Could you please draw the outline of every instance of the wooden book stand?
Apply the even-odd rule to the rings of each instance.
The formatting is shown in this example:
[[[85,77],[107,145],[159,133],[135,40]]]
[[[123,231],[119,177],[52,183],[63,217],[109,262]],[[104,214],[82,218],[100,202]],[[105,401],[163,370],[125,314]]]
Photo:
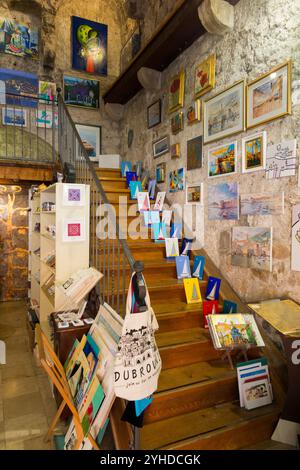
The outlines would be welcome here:
[[[73,398],[71,394],[65,372],[63,367],[57,356],[53,350],[52,346],[46,336],[42,331],[38,323],[36,326],[36,335],[40,360],[42,366],[48,375],[51,381],[58,391],[62,398],[62,401],[52,421],[45,437],[45,442],[49,441],[54,432],[57,423],[66,405],[68,407],[72,415],[75,427],[77,439],[73,450],[79,450],[85,437],[88,439],[95,450],[99,450],[99,446],[91,435],[90,433],[86,436],[84,434],[78,412],[73,402]]]

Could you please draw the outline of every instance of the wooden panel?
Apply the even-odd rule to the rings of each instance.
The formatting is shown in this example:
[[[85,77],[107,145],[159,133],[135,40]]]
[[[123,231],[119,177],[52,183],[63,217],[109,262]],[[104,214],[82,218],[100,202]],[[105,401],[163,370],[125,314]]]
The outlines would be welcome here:
[[[6,184],[9,184],[11,182],[26,181],[49,182],[53,180],[53,167],[49,167],[37,166],[34,167],[30,166],[14,166],[2,164],[0,166],[0,177],[3,182],[6,180]]]
[[[125,401],[119,398],[116,398],[110,414],[110,420],[112,432],[116,449],[117,450],[129,450],[131,441],[132,441],[133,437],[131,426],[126,422],[120,420],[125,410]]]

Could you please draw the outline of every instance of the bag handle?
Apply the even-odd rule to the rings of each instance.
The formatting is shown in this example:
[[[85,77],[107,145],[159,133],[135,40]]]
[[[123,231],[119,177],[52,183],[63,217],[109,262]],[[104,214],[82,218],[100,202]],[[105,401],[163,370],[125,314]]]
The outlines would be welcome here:
[[[136,273],[137,272],[133,272],[130,280],[127,297],[126,304],[126,315],[132,313],[132,299],[133,281],[133,277]],[[150,298],[148,290],[144,276],[143,277],[144,283],[146,292],[144,300],[146,305],[147,310],[149,310],[151,307]]]

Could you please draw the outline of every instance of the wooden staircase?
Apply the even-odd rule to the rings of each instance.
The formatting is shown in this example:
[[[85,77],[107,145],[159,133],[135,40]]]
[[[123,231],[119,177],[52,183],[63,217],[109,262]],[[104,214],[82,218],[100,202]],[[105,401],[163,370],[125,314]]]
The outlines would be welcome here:
[[[175,263],[166,260],[164,244],[157,244],[151,241],[150,231],[148,240],[127,240],[135,259],[145,261],[144,276],[148,286],[151,302],[160,327],[156,337],[160,352],[163,366],[159,381],[159,387],[152,404],[145,412],[144,425],[140,433],[140,449],[224,449],[224,450],[245,448],[269,439],[278,420],[279,408],[276,404],[248,411],[239,407],[236,374],[213,347],[208,330],[203,329],[202,304],[190,305],[186,303],[183,282],[177,280]],[[115,206],[118,215],[118,195],[126,196],[130,204],[137,206],[135,201],[131,201],[125,178],[121,178],[119,170],[101,170],[96,170],[109,200]],[[124,436],[129,427],[119,419],[124,407],[120,400],[116,400],[111,417],[111,422],[117,449],[128,449],[128,441]],[[205,273],[204,280],[200,282],[201,293],[204,298],[208,275],[221,275],[206,255]],[[220,302],[225,298],[237,302],[240,308],[244,308],[226,281],[222,279]],[[128,282],[130,277],[130,268],[126,267]]]

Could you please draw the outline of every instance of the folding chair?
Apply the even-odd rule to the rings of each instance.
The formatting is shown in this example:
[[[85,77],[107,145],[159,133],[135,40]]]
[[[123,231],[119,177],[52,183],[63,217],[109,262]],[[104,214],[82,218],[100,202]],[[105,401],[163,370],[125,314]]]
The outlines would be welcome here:
[[[55,428],[62,413],[66,405],[68,407],[73,417],[77,438],[74,450],[80,449],[80,447],[85,437],[88,438],[91,444],[95,450],[99,450],[99,446],[91,435],[90,432],[86,437],[84,434],[78,412],[73,402],[73,398],[71,394],[65,372],[63,367],[57,356],[53,350],[52,346],[46,336],[42,331],[39,324],[36,324],[36,337],[38,346],[40,361],[42,366],[48,375],[51,381],[58,391],[62,398],[62,401],[52,421],[45,437],[45,442],[49,441],[54,432]]]

